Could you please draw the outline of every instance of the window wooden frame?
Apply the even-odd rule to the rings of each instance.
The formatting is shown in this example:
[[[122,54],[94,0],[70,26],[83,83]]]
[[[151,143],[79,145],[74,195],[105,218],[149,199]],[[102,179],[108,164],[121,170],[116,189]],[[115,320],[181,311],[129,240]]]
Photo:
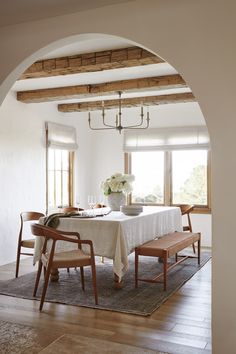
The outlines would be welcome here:
[[[68,151],[69,155],[68,154],[69,159],[68,162],[69,166],[68,185],[68,205],[63,205],[63,207],[68,206],[73,206],[74,202],[74,152],[72,151]],[[49,152],[47,147],[46,149],[46,214],[48,214],[49,206],[49,165],[48,158]],[[52,209],[55,209],[62,206],[56,205],[55,201],[56,197],[56,184],[54,180],[54,205]],[[62,173],[61,180],[61,200],[63,200],[63,170],[61,165],[61,175]],[[54,179],[56,175],[55,171],[56,171],[54,168]],[[55,150],[54,152],[54,163],[55,161]],[[61,163],[62,165],[62,160]]]
[[[173,206],[176,205],[172,203],[172,156],[171,151],[165,151],[164,166],[164,205],[169,206]],[[203,214],[211,214],[211,155],[208,149],[207,156],[207,206],[196,206],[194,209],[194,213]],[[124,171],[129,174],[132,173],[131,169],[132,153],[130,152],[128,153],[124,153]],[[132,202],[132,194],[130,194],[128,198],[128,203],[131,204],[137,204]],[[145,205],[161,205],[157,204],[139,203]]]

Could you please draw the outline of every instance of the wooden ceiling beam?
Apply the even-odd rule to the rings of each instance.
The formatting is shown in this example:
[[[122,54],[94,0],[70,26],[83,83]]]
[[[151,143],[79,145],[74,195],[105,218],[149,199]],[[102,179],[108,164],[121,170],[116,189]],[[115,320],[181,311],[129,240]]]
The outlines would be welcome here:
[[[125,98],[121,99],[122,108],[140,107],[141,105],[146,106],[150,106],[163,104],[184,103],[197,101],[192,93],[188,92],[189,93],[170,94],[166,95],[152,96],[141,97],[129,98]],[[118,99],[114,100],[96,101],[65,104],[58,104],[58,111],[65,113],[78,112],[101,110],[104,104],[104,109],[116,109],[118,106]]]
[[[180,75],[176,74],[177,75],[170,75],[164,76],[143,78],[110,82],[106,83],[86,85],[72,86],[44,89],[17,92],[17,100],[26,103],[35,103],[46,102],[69,99],[79,99],[87,97],[96,96],[100,96],[117,93],[118,91],[127,92],[158,90],[162,90],[176,88],[180,88],[187,87],[185,82]]]
[[[164,63],[163,59],[139,47],[129,47],[120,49],[103,51],[63,57],[41,60],[34,63],[20,76],[19,80],[25,79],[49,77],[63,75],[100,71],[104,70],[128,67],[138,66],[151,64]]]

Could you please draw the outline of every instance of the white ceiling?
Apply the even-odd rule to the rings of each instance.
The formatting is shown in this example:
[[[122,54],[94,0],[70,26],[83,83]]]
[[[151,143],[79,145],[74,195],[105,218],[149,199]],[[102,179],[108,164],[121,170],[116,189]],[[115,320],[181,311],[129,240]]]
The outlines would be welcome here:
[[[29,90],[45,88],[49,88],[65,86],[77,85],[96,84],[114,81],[157,76],[176,74],[176,70],[166,63],[162,63],[160,64],[144,65],[140,67],[136,67],[117,69],[94,72],[83,73],[58,76],[48,78],[32,79],[20,80],[16,82],[14,86],[14,90],[20,91],[25,90]]]
[[[76,74],[65,75],[46,78],[32,79],[21,80],[17,81],[13,87],[13,90],[18,91],[30,90],[65,86],[102,83],[114,81],[125,80],[138,78],[168,75],[177,73],[173,67],[167,63],[160,63],[162,64],[143,65],[143,66],[109,70]],[[115,36],[103,35],[95,35],[93,39],[84,39],[80,41],[60,48],[49,53],[40,59],[45,59],[54,58],[79,54],[100,51],[123,48],[134,46],[128,41]]]
[[[88,10],[94,8],[120,3],[128,2],[131,0],[39,0],[6,0],[8,1],[0,0],[0,27],[45,18],[58,16],[75,12]],[[85,73],[45,78],[21,80],[17,81],[12,88],[13,91],[19,91],[58,87],[75,85],[92,84],[138,78],[169,75],[177,73],[175,69],[167,63],[147,65],[139,67],[135,67],[102,71],[94,73]],[[83,39],[78,42],[59,48],[38,59],[46,59],[105,50],[123,48],[132,46],[131,42],[117,37],[97,34],[92,38]],[[159,90],[160,91],[151,90],[133,93],[123,94],[123,97],[129,97],[149,95],[156,95],[186,92],[190,92],[190,88],[183,88],[181,89]],[[80,100],[67,100],[51,102],[52,104],[83,101],[98,100],[99,96]],[[114,94],[101,97],[104,100],[114,98]]]
[[[96,72],[92,72],[66,75],[44,78],[20,80],[16,82],[12,88],[13,91],[20,91],[60,87],[78,85],[103,83],[107,82],[140,78],[177,74],[177,72],[170,64],[166,63],[145,65],[136,67],[123,68]],[[84,39],[80,41],[60,48],[49,53],[42,58],[38,58],[38,60],[43,59],[59,57],[105,50],[130,47],[133,45],[128,41],[117,37],[106,35],[97,35],[92,39]],[[140,91],[141,92],[124,93],[121,97],[131,97],[157,95],[176,93],[190,92],[190,88],[182,88],[182,89],[156,90],[149,89]],[[108,95],[106,96],[89,98],[85,99],[71,99],[51,102],[51,104],[63,103],[68,103],[84,101],[89,101],[102,99],[103,100],[115,98],[118,98],[118,95]]]
[[[0,27],[25,22],[63,15],[105,6],[120,3],[128,2],[128,0],[39,0],[0,0]]]

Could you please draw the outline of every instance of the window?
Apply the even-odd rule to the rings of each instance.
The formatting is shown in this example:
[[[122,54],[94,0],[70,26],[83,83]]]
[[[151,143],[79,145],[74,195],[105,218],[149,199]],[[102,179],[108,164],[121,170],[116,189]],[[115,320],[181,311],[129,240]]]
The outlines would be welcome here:
[[[209,208],[209,183],[208,150],[181,150],[179,151],[138,151],[127,154],[129,171],[135,175],[135,181],[133,185],[133,190],[131,198],[131,203],[155,204],[164,205],[187,204],[194,204],[199,207],[204,208]]]
[[[210,191],[209,138],[207,130],[205,126],[190,126],[188,127],[154,128],[146,130],[134,130],[126,131],[124,135],[124,152],[126,152],[126,172],[134,174],[136,178],[131,198],[132,203],[154,204],[165,205],[188,204],[193,204],[205,211],[210,210]]]
[[[49,147],[48,152],[48,209],[54,209],[61,206],[68,206],[73,204],[72,197],[73,199],[73,152],[67,151],[68,150],[50,149]]]
[[[131,159],[132,163],[131,168],[132,172],[135,176],[135,180],[133,184],[134,189],[132,195],[132,201],[136,203],[149,203],[164,204],[164,152],[156,151],[150,152],[134,152]],[[152,162],[155,161],[155,164]]]
[[[76,128],[51,122],[45,122],[46,140],[46,183],[47,187],[46,194],[46,199],[47,211],[61,207],[69,206],[73,205],[73,179],[74,157],[74,152],[77,148]]]
[[[208,206],[207,185],[207,165],[208,155],[206,150],[188,150],[186,151],[174,151],[171,153],[172,157],[172,187],[171,200],[173,204],[193,204],[203,206]]]

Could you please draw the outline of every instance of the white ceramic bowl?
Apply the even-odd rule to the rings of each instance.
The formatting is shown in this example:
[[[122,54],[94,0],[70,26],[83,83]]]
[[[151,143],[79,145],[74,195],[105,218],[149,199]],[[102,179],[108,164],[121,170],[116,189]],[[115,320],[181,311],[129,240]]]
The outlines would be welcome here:
[[[143,211],[143,207],[142,206],[130,205],[124,205],[120,207],[120,211],[126,215],[135,216],[133,215],[138,215]]]

